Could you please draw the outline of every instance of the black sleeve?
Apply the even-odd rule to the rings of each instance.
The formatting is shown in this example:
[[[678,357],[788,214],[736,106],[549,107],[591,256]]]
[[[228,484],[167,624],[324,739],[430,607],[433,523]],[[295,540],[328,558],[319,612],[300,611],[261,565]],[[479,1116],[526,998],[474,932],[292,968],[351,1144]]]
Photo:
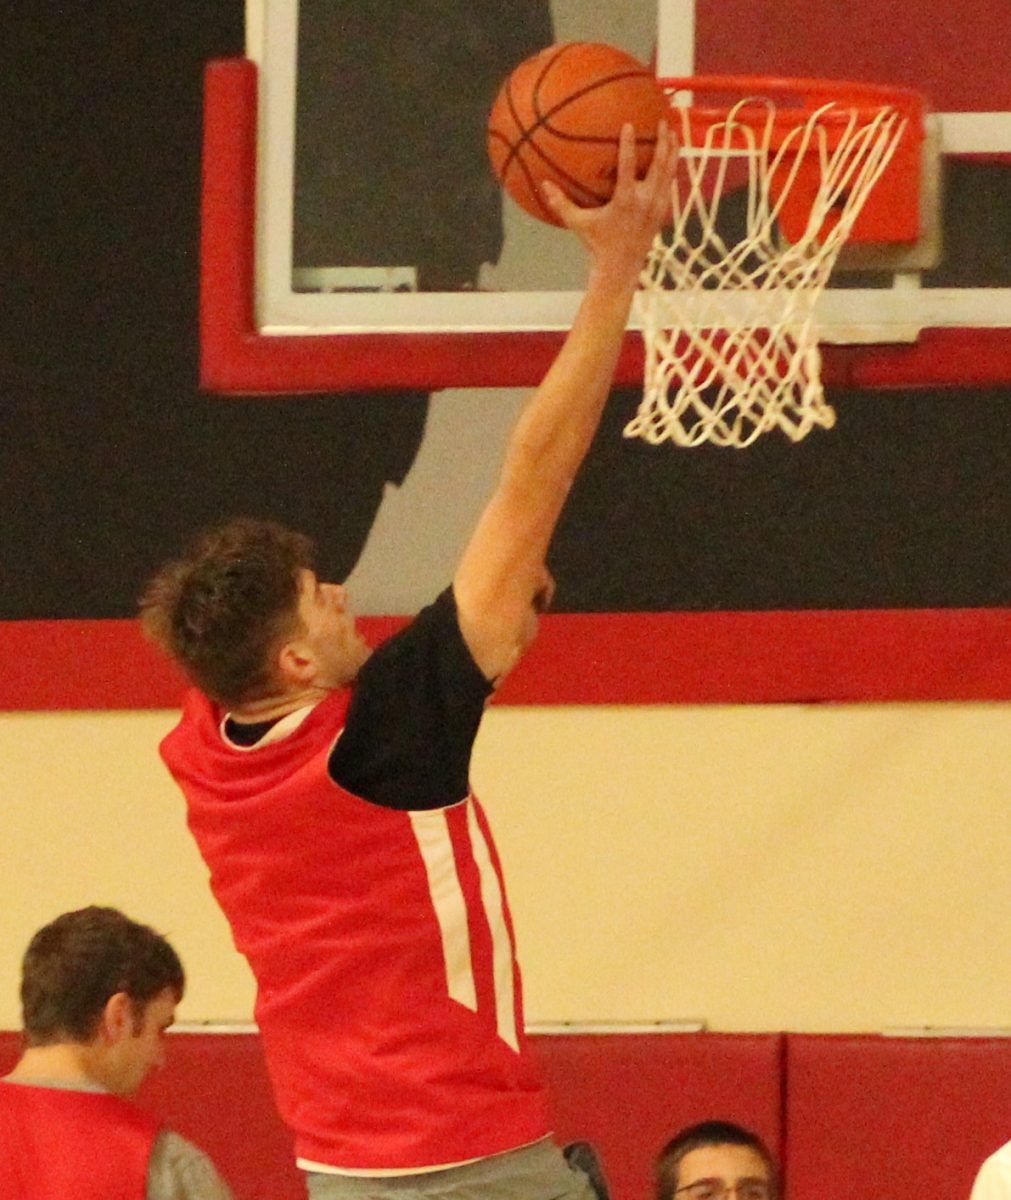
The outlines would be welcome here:
[[[478,669],[460,632],[452,589],[447,589],[434,603],[422,611],[409,626],[378,648],[366,663],[355,686],[344,729],[330,756],[329,774],[344,789],[381,806],[405,810],[433,809],[456,803],[468,794],[471,750],[492,685]]]

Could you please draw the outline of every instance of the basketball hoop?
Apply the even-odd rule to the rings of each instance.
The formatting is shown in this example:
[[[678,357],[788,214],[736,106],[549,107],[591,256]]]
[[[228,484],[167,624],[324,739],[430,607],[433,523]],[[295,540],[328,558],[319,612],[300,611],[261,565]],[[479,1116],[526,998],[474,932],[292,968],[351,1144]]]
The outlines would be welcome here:
[[[836,414],[823,395],[815,307],[846,239],[876,243],[915,242],[919,234],[920,157],[926,104],[922,96],[909,90],[828,81],[727,77],[664,79],[681,145],[681,164],[673,192],[673,228],[655,240],[636,300],[646,348],[645,389],[639,411],[623,432],[654,444],[668,440],[690,448],[706,443],[743,448],[775,428],[797,442],[815,427],[832,428]],[[698,104],[699,93],[716,98],[714,103]]]

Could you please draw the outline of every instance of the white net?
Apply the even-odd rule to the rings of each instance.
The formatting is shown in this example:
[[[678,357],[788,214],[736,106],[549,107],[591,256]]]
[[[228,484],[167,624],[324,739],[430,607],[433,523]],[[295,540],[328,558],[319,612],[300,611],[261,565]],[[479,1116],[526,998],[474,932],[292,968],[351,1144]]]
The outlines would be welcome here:
[[[823,396],[815,306],[867,196],[891,159],[907,122],[901,111],[888,105],[853,107],[831,101],[809,112],[785,111],[769,98],[746,98],[704,123],[688,105],[672,104],[681,139],[681,165],[674,189],[673,228],[657,238],[642,277],[637,303],[646,349],[645,391],[636,416],[625,427],[625,436],[692,447],[707,443],[741,448],[775,428],[796,442],[816,427],[831,428],[836,415]],[[807,221],[786,241],[781,228],[784,209],[795,189],[804,191]]]

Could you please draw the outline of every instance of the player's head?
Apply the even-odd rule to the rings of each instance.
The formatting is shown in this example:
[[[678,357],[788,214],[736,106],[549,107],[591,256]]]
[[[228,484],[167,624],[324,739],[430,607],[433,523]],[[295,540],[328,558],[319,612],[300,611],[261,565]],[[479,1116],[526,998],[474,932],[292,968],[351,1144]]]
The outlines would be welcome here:
[[[280,650],[292,639],[307,634],[306,619],[313,620],[313,597],[306,594],[317,586],[314,571],[314,548],[310,539],[268,519],[236,518],[212,527],[199,534],[183,556],[166,564],[152,579],[141,602],[142,623],[148,635],[175,659],[199,688],[224,706],[236,706],[283,691],[279,667]]]
[[[777,1200],[779,1187],[777,1169],[768,1148],[759,1136],[733,1122],[710,1120],[683,1129],[668,1142],[656,1161],[656,1200],[730,1200]]]
[[[23,957],[21,991],[24,1042],[27,1049],[69,1044],[86,1050],[96,1079],[116,1094],[132,1094],[152,1068],[162,1063],[162,1038],[185,988],[185,976],[179,957],[163,936],[112,908],[94,906],[63,914],[34,934]]]

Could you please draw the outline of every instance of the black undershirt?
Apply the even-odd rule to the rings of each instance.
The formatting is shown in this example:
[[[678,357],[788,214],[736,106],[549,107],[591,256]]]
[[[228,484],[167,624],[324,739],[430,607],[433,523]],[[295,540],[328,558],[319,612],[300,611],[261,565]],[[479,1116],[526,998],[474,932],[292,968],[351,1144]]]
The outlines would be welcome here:
[[[354,686],[343,731],[330,755],[329,774],[342,788],[372,803],[400,810],[421,810],[445,807],[468,796],[471,750],[492,686],[477,667],[460,632],[452,589],[446,589],[435,602],[422,610],[410,625],[376,649],[363,667]],[[255,745],[276,722],[244,724],[229,720],[226,726],[229,739],[243,746]]]

